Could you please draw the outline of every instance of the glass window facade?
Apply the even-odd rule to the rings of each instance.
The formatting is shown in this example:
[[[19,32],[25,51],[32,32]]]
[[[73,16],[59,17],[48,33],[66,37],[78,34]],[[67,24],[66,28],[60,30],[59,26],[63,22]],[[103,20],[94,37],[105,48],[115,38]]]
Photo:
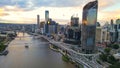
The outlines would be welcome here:
[[[95,50],[95,42],[96,28],[97,17],[98,3],[97,1],[92,1],[94,2],[90,2],[84,6],[83,11],[82,27],[81,30],[81,40],[82,50],[84,50],[84,53],[93,53]]]
[[[92,36],[91,38],[87,38],[87,46],[91,45],[95,45],[94,44]]]

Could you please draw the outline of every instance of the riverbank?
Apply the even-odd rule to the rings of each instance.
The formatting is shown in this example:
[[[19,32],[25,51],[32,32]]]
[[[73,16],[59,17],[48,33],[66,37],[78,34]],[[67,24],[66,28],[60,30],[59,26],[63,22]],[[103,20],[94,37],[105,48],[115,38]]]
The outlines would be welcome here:
[[[84,66],[73,61],[72,61],[68,55],[63,53],[59,48],[51,44],[50,43],[49,48],[54,51],[59,52],[62,54],[62,60],[68,63],[70,63],[74,65],[75,65],[76,68],[84,68]]]
[[[52,45],[50,43],[49,48],[54,51],[59,52],[59,50]]]
[[[69,57],[69,54],[68,56],[70,59],[69,63],[70,61],[73,65],[74,63],[77,68],[82,68],[87,67],[83,65],[79,63],[77,63],[77,62],[72,59],[74,58]],[[40,34],[39,38],[42,38],[49,42],[50,44],[55,45],[57,45],[54,40],[51,39],[45,36],[41,35]],[[62,55],[66,55],[67,54],[66,51],[62,51],[61,48],[57,47],[59,49],[50,48],[54,51],[60,52]],[[55,43],[56,44],[54,44],[54,43]],[[64,48],[64,47],[63,46],[63,48]]]
[[[13,38],[14,39],[10,39],[6,41],[0,43],[0,55],[7,55],[9,52],[7,49],[8,46],[11,41],[15,39]]]
[[[7,55],[8,53],[7,46],[9,46],[2,43],[0,43],[0,55]]]

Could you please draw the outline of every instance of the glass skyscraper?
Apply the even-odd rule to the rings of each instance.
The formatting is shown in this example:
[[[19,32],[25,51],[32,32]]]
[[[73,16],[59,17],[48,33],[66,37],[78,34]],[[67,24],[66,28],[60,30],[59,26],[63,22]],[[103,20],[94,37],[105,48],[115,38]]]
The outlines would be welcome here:
[[[49,11],[47,9],[45,12],[45,22],[46,24],[49,19]]]
[[[84,6],[83,11],[82,27],[81,30],[81,39],[82,51],[87,54],[94,53],[95,49],[95,41],[96,29],[97,15],[98,5],[98,1],[96,0],[97,1],[90,2]]]
[[[40,29],[40,17],[41,16],[37,15],[37,29]]]
[[[47,9],[45,12],[45,20],[44,29],[44,33],[48,33],[48,25],[49,15],[49,11]]]

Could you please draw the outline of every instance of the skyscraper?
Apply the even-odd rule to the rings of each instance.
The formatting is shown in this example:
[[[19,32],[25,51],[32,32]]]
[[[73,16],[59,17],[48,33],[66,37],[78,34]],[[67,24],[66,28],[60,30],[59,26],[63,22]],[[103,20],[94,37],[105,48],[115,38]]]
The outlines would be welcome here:
[[[40,29],[40,18],[38,14],[37,17],[37,29]]]
[[[45,22],[46,24],[49,19],[49,11],[47,9],[45,12]]]
[[[79,25],[79,18],[77,17],[73,17],[72,15],[71,20],[71,21],[70,25],[76,27],[80,26]]]
[[[45,12],[45,20],[44,29],[44,33],[48,33],[48,25],[49,15],[49,11],[47,9]]]
[[[90,53],[94,53],[95,49],[95,45],[96,47],[95,42],[96,29],[97,15],[98,5],[98,1],[96,0],[97,1],[90,2],[84,6],[83,11],[82,27],[81,30],[81,41],[82,49],[83,53],[90,54]]]

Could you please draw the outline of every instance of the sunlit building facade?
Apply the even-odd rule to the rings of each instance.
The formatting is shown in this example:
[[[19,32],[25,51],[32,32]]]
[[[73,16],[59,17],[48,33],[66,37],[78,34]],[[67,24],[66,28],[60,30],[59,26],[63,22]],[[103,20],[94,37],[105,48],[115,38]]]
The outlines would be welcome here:
[[[98,5],[98,1],[96,0],[97,1],[90,2],[86,5],[84,6],[83,11],[82,27],[81,30],[81,44],[83,53],[90,54],[90,53],[94,53],[95,49],[95,45],[96,47],[95,42],[96,29],[97,15]]]

